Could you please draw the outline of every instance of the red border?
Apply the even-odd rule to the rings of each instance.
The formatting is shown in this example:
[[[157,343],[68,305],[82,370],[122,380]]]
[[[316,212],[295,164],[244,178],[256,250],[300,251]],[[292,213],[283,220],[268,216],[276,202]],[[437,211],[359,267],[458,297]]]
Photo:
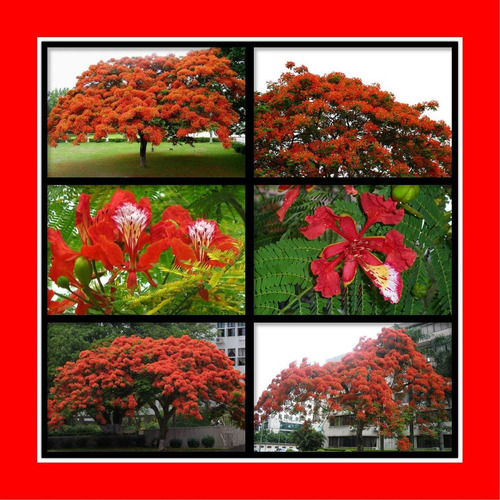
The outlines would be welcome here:
[[[468,6],[449,1],[409,4],[405,12],[403,3],[392,1],[367,5],[374,13],[357,4],[332,2],[329,8],[304,9],[304,4],[242,4],[229,7],[205,2],[176,10],[172,4],[106,5],[81,4],[71,13],[69,4],[55,8],[43,3],[33,7],[14,3],[4,8],[4,19],[9,21],[11,32],[3,30],[2,121],[4,125],[2,244],[2,281],[4,293],[2,340],[0,344],[0,373],[2,402],[0,443],[2,462],[1,498],[394,498],[499,499],[498,355],[499,351],[498,290],[498,188],[499,184],[498,125],[499,96],[498,3],[494,0]],[[464,79],[463,136],[464,154],[463,188],[464,256],[463,288],[464,334],[464,462],[460,464],[264,464],[260,463],[198,464],[38,464],[36,453],[37,350],[36,345],[36,198],[36,37],[41,36],[132,36],[121,27],[134,27],[133,36],[235,36],[436,37],[463,37]],[[481,263],[482,273],[474,271]]]

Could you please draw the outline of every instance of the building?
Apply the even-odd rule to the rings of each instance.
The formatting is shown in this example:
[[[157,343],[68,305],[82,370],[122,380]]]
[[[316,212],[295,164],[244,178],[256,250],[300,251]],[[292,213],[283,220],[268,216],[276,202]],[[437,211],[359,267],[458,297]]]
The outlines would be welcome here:
[[[233,361],[235,368],[244,374],[246,366],[245,363],[246,359],[245,328],[245,323],[217,323],[217,334],[214,342],[217,347],[221,350]]]

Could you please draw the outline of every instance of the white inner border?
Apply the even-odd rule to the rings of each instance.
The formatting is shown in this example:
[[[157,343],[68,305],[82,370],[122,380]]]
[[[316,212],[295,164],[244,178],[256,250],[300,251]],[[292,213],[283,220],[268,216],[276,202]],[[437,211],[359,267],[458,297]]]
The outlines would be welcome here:
[[[302,458],[282,460],[278,458],[245,457],[239,458],[150,458],[42,458],[41,397],[42,392],[41,313],[41,270],[44,266],[41,260],[41,228],[42,160],[41,155],[42,135],[41,124],[42,111],[41,100],[46,97],[41,95],[42,60],[42,42],[150,42],[154,43],[185,42],[211,42],[215,41],[234,42],[355,42],[385,42],[458,42],[458,114],[457,121],[460,133],[462,133],[463,68],[463,38],[457,38],[300,38],[227,38],[223,37],[197,38],[184,37],[180,38],[84,38],[70,37],[52,38],[38,37],[37,42],[37,87],[38,91],[37,128],[37,186],[38,190],[37,233],[37,260],[38,264],[37,275],[37,350],[38,356],[37,411],[37,463],[220,463],[377,463],[463,463],[463,359],[462,355],[463,339],[463,318],[462,314],[463,298],[462,289],[463,283],[462,268],[463,264],[462,245],[463,241],[462,230],[462,208],[463,198],[462,185],[463,165],[462,136],[458,146],[454,144],[454,153],[458,155],[458,172],[453,172],[454,176],[458,176],[458,193],[454,193],[454,200],[458,194],[459,209],[452,212],[458,215],[458,312],[453,313],[458,315],[458,381],[459,385],[458,402],[458,426],[455,422],[454,433],[458,433],[458,458],[412,458],[405,459],[385,458],[369,459],[354,458],[346,460],[345,458]],[[456,220],[453,227],[457,227]]]

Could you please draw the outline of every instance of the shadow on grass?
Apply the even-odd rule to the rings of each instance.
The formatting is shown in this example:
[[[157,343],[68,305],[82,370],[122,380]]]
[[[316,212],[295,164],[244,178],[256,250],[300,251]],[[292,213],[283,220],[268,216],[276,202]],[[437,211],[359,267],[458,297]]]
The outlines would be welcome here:
[[[245,177],[245,156],[230,149],[224,149],[221,143],[198,143],[193,147],[186,145],[173,146],[167,143],[163,143],[152,152],[149,145],[146,157],[147,168],[139,167],[139,145],[132,143],[108,143],[85,143],[75,147],[70,143],[63,143],[54,148],[48,148],[48,177]]]

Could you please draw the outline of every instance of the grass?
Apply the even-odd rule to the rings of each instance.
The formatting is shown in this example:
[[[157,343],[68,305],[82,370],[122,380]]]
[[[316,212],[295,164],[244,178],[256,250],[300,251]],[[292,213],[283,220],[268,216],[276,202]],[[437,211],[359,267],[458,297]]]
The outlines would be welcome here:
[[[155,147],[153,153],[149,144],[146,156],[146,169],[139,167],[139,144],[123,142],[116,143],[110,142],[94,143],[90,142],[75,146],[70,143],[61,143],[55,148],[48,147],[48,177],[245,177],[245,156],[231,149],[224,149],[221,143],[197,143],[195,147],[165,143]]]

